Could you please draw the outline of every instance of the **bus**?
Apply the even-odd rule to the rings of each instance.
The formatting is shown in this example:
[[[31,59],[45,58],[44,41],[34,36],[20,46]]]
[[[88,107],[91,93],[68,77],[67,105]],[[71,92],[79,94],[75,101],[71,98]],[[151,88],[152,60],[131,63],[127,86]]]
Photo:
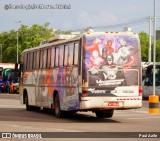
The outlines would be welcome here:
[[[14,63],[0,63],[0,79],[3,79],[3,77],[8,77],[8,75],[4,76],[6,75],[4,74],[5,70],[10,69],[14,69],[15,65]],[[6,73],[7,73],[7,72],[6,71]]]
[[[15,64],[13,63],[0,63],[0,79],[9,79],[7,80],[11,79],[16,83],[18,83],[18,75],[15,70]]]
[[[21,103],[26,105],[26,110],[32,110],[36,107],[53,109],[56,117],[61,117],[66,114],[72,114],[78,111],[90,111],[94,112],[97,118],[111,118],[115,110],[136,109],[142,107],[142,88],[141,81],[142,83],[141,54],[141,50],[139,38],[137,34],[127,31],[129,32],[88,32],[77,35],[60,35],[48,40],[46,43],[36,47],[24,50],[21,55],[20,70],[21,77],[20,78],[20,90]]]
[[[148,99],[150,95],[153,95],[153,62],[145,62],[147,63],[143,63],[143,67],[144,65],[143,70],[143,94],[142,94],[144,99]],[[160,62],[156,62],[155,65],[155,94],[160,97]]]
[[[18,84],[19,78],[18,73],[19,72],[15,71],[15,64],[13,63],[0,63],[0,92],[3,92],[4,84],[3,82],[6,80],[9,80],[11,82],[12,80],[14,87],[15,88],[16,88],[14,91],[14,93],[18,93],[18,86],[19,88]]]

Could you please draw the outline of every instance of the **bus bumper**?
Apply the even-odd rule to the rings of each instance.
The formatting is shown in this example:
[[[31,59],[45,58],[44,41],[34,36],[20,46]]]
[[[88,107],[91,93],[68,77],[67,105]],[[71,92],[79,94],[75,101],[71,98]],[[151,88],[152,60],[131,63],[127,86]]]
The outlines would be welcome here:
[[[140,108],[142,105],[142,97],[140,96],[136,96],[138,97],[82,97],[80,105],[80,109],[82,110],[85,109],[83,110],[89,109],[87,110],[98,109],[131,109]]]

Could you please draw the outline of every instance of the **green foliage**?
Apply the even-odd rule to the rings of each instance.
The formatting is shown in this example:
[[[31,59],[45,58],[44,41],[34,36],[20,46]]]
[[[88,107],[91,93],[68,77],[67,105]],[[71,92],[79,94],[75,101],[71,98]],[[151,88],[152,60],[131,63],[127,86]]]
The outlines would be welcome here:
[[[149,35],[147,33],[143,32],[142,32],[140,33],[139,34],[140,39],[141,47],[142,61],[145,62],[149,61],[148,60],[148,55],[149,41]],[[156,62],[160,62],[160,40],[157,40],[156,43]],[[153,37],[151,37],[152,45],[151,46],[152,50],[151,48],[152,54],[151,52],[152,62],[153,60]]]
[[[160,40],[157,40],[156,45],[156,62],[160,62]]]
[[[56,36],[52,34],[52,30],[48,28],[49,24],[48,22],[43,25],[41,25],[35,24],[30,27],[29,27],[25,25],[21,25],[21,26],[18,30],[18,43],[19,41],[18,47],[18,51],[19,57],[20,59],[20,54],[21,54],[23,50],[37,46],[41,43],[41,41],[45,40],[51,37],[52,37]],[[16,62],[17,52],[17,31],[13,30],[10,31],[1,33],[0,36],[0,44],[3,44],[3,62],[10,62],[14,63]]]
[[[149,36],[146,34],[148,33],[142,32],[140,33],[139,34],[140,42],[141,46],[141,49],[142,61],[147,62],[148,60],[148,54],[149,40]]]

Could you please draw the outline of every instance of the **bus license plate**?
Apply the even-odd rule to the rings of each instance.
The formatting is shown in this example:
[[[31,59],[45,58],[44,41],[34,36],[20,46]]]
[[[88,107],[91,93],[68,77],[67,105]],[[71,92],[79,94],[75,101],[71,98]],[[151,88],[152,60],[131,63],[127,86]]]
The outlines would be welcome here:
[[[109,101],[108,106],[119,106],[119,102],[110,102]]]

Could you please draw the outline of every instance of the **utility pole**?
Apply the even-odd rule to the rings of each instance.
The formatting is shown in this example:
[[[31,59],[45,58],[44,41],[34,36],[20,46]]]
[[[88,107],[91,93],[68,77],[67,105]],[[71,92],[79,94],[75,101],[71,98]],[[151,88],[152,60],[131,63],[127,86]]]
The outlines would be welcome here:
[[[152,50],[151,52],[151,33],[152,19],[150,15],[149,17],[149,42],[148,55],[148,62],[149,62],[153,61],[151,59]]]

